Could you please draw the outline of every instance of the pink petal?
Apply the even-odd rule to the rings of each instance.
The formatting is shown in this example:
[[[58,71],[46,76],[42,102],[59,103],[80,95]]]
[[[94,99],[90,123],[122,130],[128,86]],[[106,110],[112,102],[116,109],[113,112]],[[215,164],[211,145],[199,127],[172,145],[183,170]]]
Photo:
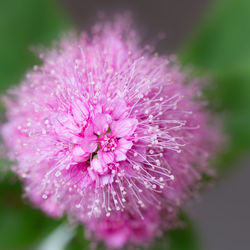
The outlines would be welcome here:
[[[98,176],[97,175],[91,168],[87,168],[88,173],[90,177],[93,181],[97,180]]]
[[[51,122],[54,128],[56,133],[60,136],[70,139],[72,136],[72,135],[80,133],[80,129],[79,128],[76,124],[73,118],[70,114],[59,114],[59,115],[51,119]]]
[[[124,151],[122,152],[126,152],[133,146],[133,142],[131,141],[126,140],[125,138],[121,138],[118,142],[118,149]]]
[[[115,150],[114,155],[115,153],[115,159],[118,163],[118,161],[123,161],[127,159],[127,157],[125,153],[119,150]]]
[[[91,161],[91,166],[94,171],[99,174],[104,174],[108,171],[108,167],[106,165],[102,164],[102,163],[99,159],[95,158]]]
[[[109,116],[106,114],[98,113],[93,120],[94,128],[94,132],[99,135],[104,133],[108,130],[109,126]]]
[[[81,146],[86,152],[92,153],[96,151],[97,147],[97,137],[94,135],[90,136],[92,137],[86,137],[82,139]]]
[[[112,122],[111,127],[112,134],[116,136],[117,137],[127,137],[131,136],[134,132],[136,128],[138,123],[137,119],[129,118],[127,119],[126,119],[115,121]]]
[[[98,153],[98,159],[100,159],[100,161],[104,164],[108,164],[113,162],[114,160],[114,153],[112,152],[105,152],[101,150],[99,150]]]
[[[96,158],[94,158],[93,160],[92,158],[91,165],[92,169],[94,169],[97,173],[98,171],[98,170],[102,168],[102,166],[101,161]]]
[[[85,152],[82,148],[83,147],[77,146],[75,146],[72,152],[73,160],[77,162],[83,162],[87,160],[89,156],[89,153]]]
[[[103,187],[105,185],[113,182],[113,176],[109,174],[107,174],[100,177],[100,182]]]
[[[118,146],[114,153],[115,155],[116,162],[117,161],[122,161],[127,159],[127,158],[126,154],[129,149],[133,146],[133,143],[132,142],[127,140],[123,138],[121,138],[118,143]]]
[[[80,124],[85,120],[88,118],[89,114],[88,109],[85,103],[79,100],[77,100],[72,107],[72,113],[74,118],[76,122]]]
[[[85,130],[84,132],[84,136],[87,137],[92,136],[94,132],[93,125],[91,124],[89,124]]]
[[[83,140],[83,138],[77,135],[72,135],[71,138],[71,142],[74,144],[81,144]]]

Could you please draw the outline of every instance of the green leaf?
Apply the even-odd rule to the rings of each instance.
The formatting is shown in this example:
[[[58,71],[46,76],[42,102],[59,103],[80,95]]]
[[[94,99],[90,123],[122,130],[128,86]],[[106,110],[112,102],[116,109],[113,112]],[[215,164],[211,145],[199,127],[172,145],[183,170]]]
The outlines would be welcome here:
[[[192,63],[199,70],[205,73],[209,71],[215,74],[223,72],[228,72],[231,70],[247,68],[246,66],[250,64],[250,29],[249,25],[250,17],[250,1],[246,0],[217,0],[211,9],[208,16],[200,26],[198,30],[191,39],[187,47],[183,48],[181,55],[182,61],[185,63]]]
[[[75,237],[70,241],[65,250],[72,250],[85,249],[89,249],[90,247],[90,241],[85,238],[84,233],[83,226],[81,225],[77,227]]]
[[[11,84],[18,83],[23,76],[26,70],[36,63],[38,63],[38,59],[36,57],[30,50],[31,46],[49,45],[52,40],[57,38],[58,35],[69,27],[69,21],[57,5],[53,0],[9,0],[7,1],[0,1],[0,55],[1,53],[0,62],[0,91],[4,90]]]
[[[12,174],[7,174],[7,176],[1,181],[0,186],[0,195],[1,199],[0,214],[0,236],[0,249],[13,250],[22,249],[26,249],[32,246],[38,242],[55,228],[60,222],[51,219],[47,217],[40,211],[32,208],[30,204],[26,204],[22,198],[22,192],[20,183],[16,179]]]
[[[200,243],[197,238],[197,235],[191,222],[186,215],[182,214],[181,217],[181,221],[183,222],[183,226],[179,228],[166,232],[164,236],[161,239],[157,240],[155,245],[149,249],[156,250],[164,249],[169,250],[200,250]]]
[[[228,142],[217,163],[217,167],[222,170],[228,169],[231,164],[249,151],[250,147],[250,72],[250,14],[250,0],[222,0],[215,2],[206,19],[202,22],[186,47],[181,50],[180,57],[183,65],[192,67],[197,75],[207,75],[212,79],[205,92],[210,102],[210,106],[216,113],[224,115],[225,132],[228,137]]]

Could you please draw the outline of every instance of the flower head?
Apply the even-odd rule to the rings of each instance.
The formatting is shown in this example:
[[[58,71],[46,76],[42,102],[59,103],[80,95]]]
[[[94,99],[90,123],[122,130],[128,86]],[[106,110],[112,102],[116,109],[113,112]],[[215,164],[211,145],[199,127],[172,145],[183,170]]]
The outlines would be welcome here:
[[[147,210],[154,207],[154,211],[161,210],[174,211],[195,188],[195,184],[207,170],[207,157],[210,155],[213,131],[207,126],[208,116],[202,109],[202,104],[193,100],[197,90],[197,84],[186,84],[187,78],[179,70],[175,63],[165,57],[152,54],[151,49],[141,47],[136,34],[126,20],[120,18],[113,23],[99,24],[94,27],[91,35],[83,34],[79,37],[61,41],[59,48],[40,55],[44,63],[40,66],[36,66],[26,76],[21,85],[9,91],[9,95],[5,99],[8,121],[2,128],[2,134],[9,148],[11,157],[17,161],[14,170],[24,182],[26,195],[39,207],[51,216],[59,216],[66,213],[87,224],[100,220],[107,224],[106,217],[120,220],[128,238],[132,237],[133,225],[128,216],[132,214],[136,221],[144,218]]]

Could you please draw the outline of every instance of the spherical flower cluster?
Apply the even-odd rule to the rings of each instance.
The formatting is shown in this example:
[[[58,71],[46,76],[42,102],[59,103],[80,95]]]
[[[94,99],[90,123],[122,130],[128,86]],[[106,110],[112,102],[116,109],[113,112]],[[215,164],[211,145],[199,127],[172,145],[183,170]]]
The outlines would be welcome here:
[[[130,23],[119,17],[116,22],[95,25],[90,36],[84,33],[77,37],[62,40],[56,49],[40,55],[44,63],[30,71],[20,86],[11,89],[5,99],[8,122],[2,126],[2,135],[9,149],[11,159],[17,161],[14,170],[23,181],[26,195],[34,204],[48,214],[55,217],[67,214],[80,221],[96,232],[97,238],[105,239],[109,246],[121,246],[127,242],[141,243],[145,237],[149,239],[155,237],[156,228],[161,228],[162,222],[158,215],[164,211],[170,221],[176,217],[176,211],[184,199],[192,194],[197,182],[207,170],[207,159],[213,146],[212,131],[207,125],[208,117],[202,109],[201,103],[194,101],[194,97],[198,92],[196,83],[186,84],[187,79],[173,62],[165,57],[155,55],[149,47],[142,47],[135,31],[131,29]]]

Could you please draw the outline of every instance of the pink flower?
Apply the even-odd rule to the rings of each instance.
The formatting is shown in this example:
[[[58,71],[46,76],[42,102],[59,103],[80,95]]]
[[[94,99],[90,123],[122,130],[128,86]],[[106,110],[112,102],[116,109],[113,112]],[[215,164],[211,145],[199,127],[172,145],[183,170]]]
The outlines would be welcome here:
[[[152,49],[142,48],[136,33],[131,28],[130,23],[123,18],[118,18],[115,23],[97,24],[90,35],[84,34],[77,38],[63,39],[60,43],[59,48],[40,55],[44,63],[28,72],[20,86],[11,89],[5,99],[8,121],[1,127],[1,132],[10,153],[10,157],[17,162],[13,169],[23,181],[26,194],[36,206],[52,216],[67,214],[88,225],[108,220],[109,217],[122,223],[121,230],[115,231],[114,238],[119,236],[118,243],[111,239],[109,244],[119,245],[132,240],[134,233],[134,223],[146,230],[150,223],[138,222],[153,208],[157,211],[177,211],[182,202],[192,194],[203,174],[208,172],[207,160],[214,146],[214,131],[208,125],[209,115],[203,109],[201,103],[194,101],[195,94],[200,92],[198,83],[183,84],[188,80],[180,71],[177,65],[165,57],[152,54]],[[141,243],[146,236],[146,231],[141,238]],[[157,212],[153,212],[157,218]]]
[[[110,116],[110,122],[108,123],[104,115],[97,114],[97,115],[94,119],[94,127],[96,128],[95,132],[99,135],[98,141],[100,149],[97,152],[97,159],[95,159],[91,162],[91,166],[93,166],[93,169],[100,169],[96,172],[103,171],[101,168],[107,169],[107,164],[120,162],[121,161],[125,161],[127,158],[126,154],[129,149],[133,146],[133,141],[128,139],[133,139],[133,137],[131,138],[136,128],[137,124],[137,120],[129,118],[116,121],[112,121],[112,119]]]
[[[90,236],[92,232],[94,232],[93,236],[95,239],[104,241],[109,248],[114,249],[120,249],[127,244],[147,246],[151,242],[153,238],[161,236],[161,227],[164,223],[160,215],[159,211],[155,210],[152,206],[151,209],[143,211],[144,220],[141,219],[141,217],[131,214],[114,214],[108,218],[104,218],[96,223],[90,222],[87,226],[87,231],[90,231]],[[176,219],[175,214],[171,214],[171,219]]]

